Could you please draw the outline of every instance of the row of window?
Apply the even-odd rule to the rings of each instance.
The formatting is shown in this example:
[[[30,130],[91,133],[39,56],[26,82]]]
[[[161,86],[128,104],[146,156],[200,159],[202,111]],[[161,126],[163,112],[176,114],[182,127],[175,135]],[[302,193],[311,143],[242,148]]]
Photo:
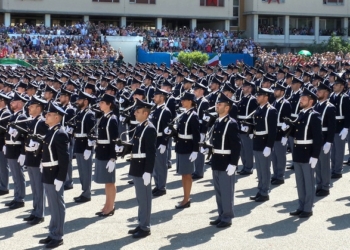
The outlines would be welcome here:
[[[323,2],[323,4],[336,5],[342,5],[344,4],[344,0],[322,0]],[[262,2],[270,3],[274,2],[279,3],[285,3],[286,0],[262,0]]]
[[[225,0],[200,0],[200,6],[209,6],[220,7],[224,7],[225,5]],[[129,0],[130,3],[145,4],[156,4],[156,0]],[[119,0],[91,0],[94,2],[106,2],[119,3]],[[233,0],[234,5],[239,5],[239,0]]]
[[[145,4],[155,4],[156,2],[156,0],[129,0],[130,3]],[[94,2],[106,2],[119,3],[119,0],[91,0]]]

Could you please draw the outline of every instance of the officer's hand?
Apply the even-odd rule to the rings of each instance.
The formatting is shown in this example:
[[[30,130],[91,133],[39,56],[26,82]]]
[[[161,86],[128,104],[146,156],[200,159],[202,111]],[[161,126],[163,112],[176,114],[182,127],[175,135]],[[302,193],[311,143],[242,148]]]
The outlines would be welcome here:
[[[170,131],[169,127],[166,127],[164,130],[164,132],[166,135],[170,135],[171,133],[171,129]]]
[[[237,168],[237,166],[229,164],[226,170],[228,176],[232,176],[235,172]]]
[[[62,187],[63,183],[64,182],[56,179],[54,181],[55,188],[58,193]]]
[[[124,116],[120,115],[119,117],[119,121],[124,122],[126,118]]]
[[[249,138],[252,139],[253,139],[254,134],[253,136],[253,134],[249,134]]]
[[[249,130],[248,126],[243,126],[245,125],[241,124],[241,131],[246,132],[248,132],[248,128]]]
[[[112,173],[115,168],[115,161],[113,160],[109,160],[106,166],[107,171],[110,173]]]
[[[263,155],[266,157],[268,157],[271,153],[271,148],[269,147],[265,147],[263,151]]]
[[[339,135],[341,138],[341,140],[345,140],[346,136],[347,138],[348,133],[348,129],[347,128],[343,128],[339,134]]]
[[[192,152],[189,158],[190,161],[193,162],[197,159],[198,153],[199,152]]]
[[[202,118],[202,120],[206,121],[204,122],[209,122],[210,118],[210,116],[206,116],[205,113]]]
[[[84,153],[84,160],[88,160],[90,158],[91,154],[91,150],[85,150]]]
[[[309,161],[309,163],[311,166],[311,168],[315,168],[318,160],[319,159],[311,157]]]
[[[287,144],[288,138],[286,137],[282,137],[281,140],[281,144],[284,146]]]
[[[41,173],[43,173],[43,168],[42,163],[40,163],[39,168]]]
[[[72,134],[73,132],[73,128],[72,128],[68,126],[66,127],[66,131],[68,134]]]
[[[205,155],[209,153],[209,149],[208,148],[204,149],[203,147],[200,147],[200,152]]]
[[[142,177],[144,181],[144,185],[147,186],[150,184],[151,178],[151,174],[147,172],[145,172]]]
[[[331,143],[327,142],[326,142],[323,147],[324,154],[326,154],[330,151],[331,145]]]
[[[25,155],[21,154],[20,155],[17,162],[21,165],[19,166],[23,166],[25,161]]]
[[[17,129],[15,129],[11,127],[10,126],[9,133],[10,135],[14,137],[15,137],[19,134],[18,133]]]
[[[95,146],[96,145],[96,141],[94,140],[89,140],[88,138],[88,146],[91,147]]]
[[[4,145],[2,149],[2,150],[5,156],[6,154],[6,145]]]
[[[285,123],[282,123],[281,129],[284,131],[286,131],[289,127],[290,126]]]
[[[121,146],[115,145],[115,149],[116,153],[121,153],[123,151],[124,147],[125,146]]]
[[[158,148],[158,149],[160,152],[160,154],[163,154],[165,152],[166,148],[166,146],[161,144]]]
[[[200,133],[200,142],[204,142],[205,138],[205,134],[204,133]]]

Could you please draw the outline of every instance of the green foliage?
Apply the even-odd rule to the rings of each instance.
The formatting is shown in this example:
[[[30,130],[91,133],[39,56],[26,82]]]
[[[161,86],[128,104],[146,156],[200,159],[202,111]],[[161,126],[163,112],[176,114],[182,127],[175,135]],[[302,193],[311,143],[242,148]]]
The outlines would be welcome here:
[[[310,44],[307,49],[308,50],[313,54],[316,53],[330,52],[334,52],[336,53],[342,51],[343,53],[347,53],[350,52],[350,44],[348,40],[341,39],[343,38],[341,37],[332,35],[329,39],[328,41],[325,41],[317,45],[315,41],[311,46]]]
[[[191,52],[187,52],[181,51],[178,56],[178,61],[185,64],[187,67],[191,67],[193,63],[195,63],[202,66],[203,65],[207,62],[209,58],[208,54],[197,51]]]

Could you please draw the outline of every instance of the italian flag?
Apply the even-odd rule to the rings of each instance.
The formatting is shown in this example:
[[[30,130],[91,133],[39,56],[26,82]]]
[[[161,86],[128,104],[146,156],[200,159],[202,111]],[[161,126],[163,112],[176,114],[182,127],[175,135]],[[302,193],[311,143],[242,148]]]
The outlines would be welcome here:
[[[206,64],[206,65],[215,66],[219,64],[220,62],[220,54],[214,53],[208,53],[209,59]],[[175,53],[171,53],[171,64],[178,62],[178,54],[180,53],[176,52]]]

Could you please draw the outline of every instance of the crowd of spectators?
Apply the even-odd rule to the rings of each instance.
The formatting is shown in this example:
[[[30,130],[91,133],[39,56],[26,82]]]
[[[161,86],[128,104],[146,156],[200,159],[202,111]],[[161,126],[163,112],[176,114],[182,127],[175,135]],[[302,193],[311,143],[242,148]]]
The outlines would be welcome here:
[[[280,27],[272,25],[264,25],[260,24],[258,28],[258,34],[277,35],[284,35],[284,29]],[[304,26],[300,28],[290,28],[289,30],[289,34],[292,35],[314,35],[315,33],[314,27],[312,26],[308,27]],[[319,30],[319,34],[322,36],[332,36],[330,35],[343,36],[345,32],[340,29],[328,29],[322,30],[323,29]]]

